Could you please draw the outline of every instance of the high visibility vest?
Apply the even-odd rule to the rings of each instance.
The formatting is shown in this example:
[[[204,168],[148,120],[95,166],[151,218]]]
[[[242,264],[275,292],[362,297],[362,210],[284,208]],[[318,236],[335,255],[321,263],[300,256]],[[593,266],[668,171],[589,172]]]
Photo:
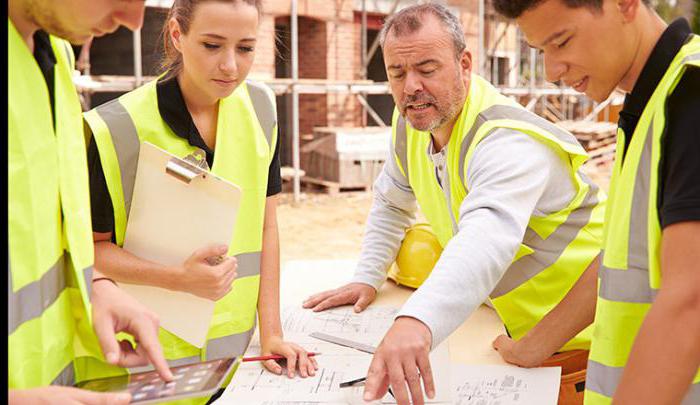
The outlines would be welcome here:
[[[74,336],[77,322],[83,321],[89,324],[89,289],[91,285],[93,257],[86,151],[82,128],[81,107],[71,77],[73,54],[69,44],[53,36],[50,40],[57,62],[54,68],[55,82],[54,86],[55,106],[51,106],[45,79],[35,59],[11,21],[8,18],[8,232],[9,236],[8,305],[8,388],[28,388],[56,384],[66,385],[73,383]],[[51,111],[55,111],[55,129]]]
[[[490,295],[494,307],[513,338],[518,340],[559,303],[600,251],[602,238],[602,225],[605,195],[579,169],[587,158],[586,152],[571,134],[522,108],[519,104],[502,95],[480,76],[472,75],[468,96],[446,147],[447,180],[443,190],[437,180],[433,162],[427,153],[431,140],[430,133],[413,129],[395,110],[393,121],[394,158],[415,195],[421,210],[433,228],[443,248],[458,231],[459,208],[469,192],[465,179],[472,155],[478,144],[496,128],[508,128],[524,133],[552,148],[567,166],[576,191],[575,195],[564,209],[543,217],[531,216],[521,245],[514,260]],[[590,330],[586,329],[566,344],[562,350],[586,349],[590,343]]]
[[[232,286],[232,291],[216,303],[214,315],[204,349],[197,348],[164,329],[160,329],[160,340],[166,358],[172,366],[202,360],[208,360],[239,355],[245,352],[255,328],[259,285],[263,227],[269,169],[276,143],[276,111],[273,93],[263,85],[248,81],[242,84],[229,96],[220,101],[217,126],[216,151],[212,172],[242,188],[242,197],[228,254],[238,259],[237,277]],[[83,114],[96,142],[114,210],[115,235],[118,246],[123,244],[135,180],[140,142],[149,142],[180,157],[185,157],[198,149],[174,133],[160,115],[158,108],[156,81],[152,82]],[[117,369],[99,361],[94,357],[80,357],[76,363],[77,376],[80,380],[117,373]],[[195,217],[189,218],[190,213],[183,213],[185,220],[197,221]],[[94,345],[86,349],[87,354],[95,353]]]
[[[627,150],[623,155],[623,147],[617,148],[611,183],[609,207],[607,211],[602,264],[599,270],[599,285],[593,339],[589,358],[585,396],[585,404],[609,404],[616,390],[637,334],[661,284],[660,251],[662,235],[658,212],[659,165],[666,120],[666,101],[688,66],[700,66],[700,37],[693,34],[672,61],[648,102],[639,120]],[[684,404],[700,404],[700,369],[686,397]],[[625,145],[626,134],[619,128],[617,145]]]

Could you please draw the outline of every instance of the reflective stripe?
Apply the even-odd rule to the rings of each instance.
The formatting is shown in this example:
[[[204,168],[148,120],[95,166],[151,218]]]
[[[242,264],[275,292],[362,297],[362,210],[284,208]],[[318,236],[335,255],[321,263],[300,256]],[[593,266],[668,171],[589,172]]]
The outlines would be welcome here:
[[[610,398],[612,398],[618,385],[625,367],[610,367],[589,359],[586,374],[586,389],[600,394]]]
[[[609,398],[613,397],[621,379],[625,367],[611,367],[589,359],[587,367],[586,389],[605,396]],[[691,384],[681,404],[682,405],[697,405],[700,401],[700,382]]]
[[[249,96],[251,100],[258,120],[265,134],[265,136],[271,149],[275,147],[272,143],[273,132],[274,128],[277,123],[276,113],[273,100],[271,100],[268,91],[263,87],[264,85],[250,81],[246,81]]]
[[[510,265],[508,269],[490,295],[491,298],[497,298],[506,294],[535,277],[543,271],[553,265],[562,255],[567,247],[573,242],[580,231],[589,223],[593,209],[598,205],[598,188],[586,176],[581,176],[582,180],[589,185],[589,190],[580,207],[569,214],[566,220],[546,239],[542,239],[535,231],[528,227],[522,243],[534,249],[534,253],[522,257]]]
[[[51,385],[68,386],[72,386],[75,382],[75,375],[73,363],[71,362],[66,366],[52,382]]]
[[[126,109],[121,103],[118,98],[94,109],[108,127],[117,157],[120,171],[122,189],[127,219],[129,214],[138,163],[140,147],[140,140],[134,122]]]
[[[652,303],[659,291],[655,289],[651,289],[649,281],[649,273],[647,268],[632,268],[625,270],[611,269],[601,264],[598,274],[600,279],[599,297],[610,301],[632,303]]]
[[[221,337],[212,339],[207,342],[206,351],[206,359],[211,360],[235,356],[240,356],[244,354],[254,333],[257,324],[254,322],[253,326],[247,331],[240,333]]]
[[[69,286],[69,281],[66,277],[65,261],[70,260],[70,256],[66,253],[38,280],[24,286],[19,291],[14,291],[10,263],[8,254],[8,336],[12,334],[19,326],[26,322],[39,317],[55,302],[65,288]],[[83,269],[83,274],[89,294],[91,289],[93,266]]]
[[[60,294],[67,286],[64,268],[64,257],[62,256],[57,261],[47,272],[42,275],[41,279],[26,285],[17,291],[13,290],[12,272],[8,261],[8,336],[12,334],[20,325],[35,318],[40,317],[44,311],[54,303]]]
[[[644,146],[635,178],[633,194],[630,210],[630,215],[627,268],[635,268],[648,270],[649,266],[648,249],[648,220],[649,192],[651,172],[651,154],[654,122],[653,118],[649,125]]]
[[[494,105],[479,113],[468,133],[462,141],[460,148],[459,173],[460,179],[466,190],[466,182],[464,170],[466,155],[476,134],[479,130],[487,121],[503,119],[515,120],[528,123],[536,126],[552,134],[560,141],[580,147],[580,145],[574,136],[565,130],[546,120],[522,108],[513,106],[503,105]]]
[[[235,256],[238,264],[236,272],[238,273],[238,278],[258,275],[260,274],[261,254],[260,252],[254,252],[250,253],[246,253],[240,254]]]
[[[409,176],[409,172],[407,154],[407,134],[406,123],[403,117],[399,115],[396,126],[395,131],[395,144],[394,149],[395,153],[398,158],[403,170],[404,175],[406,180],[406,184],[410,184],[408,180]]]

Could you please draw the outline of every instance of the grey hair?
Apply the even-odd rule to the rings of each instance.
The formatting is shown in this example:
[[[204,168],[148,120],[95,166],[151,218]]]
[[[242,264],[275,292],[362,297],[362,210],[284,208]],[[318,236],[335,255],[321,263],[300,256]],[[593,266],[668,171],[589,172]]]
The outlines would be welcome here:
[[[384,49],[385,40],[391,30],[397,36],[415,32],[422,27],[422,17],[426,14],[431,14],[437,18],[452,38],[456,57],[459,58],[466,47],[463,28],[459,19],[445,5],[434,3],[412,5],[388,17],[384,23],[379,35],[379,40],[380,46]]]

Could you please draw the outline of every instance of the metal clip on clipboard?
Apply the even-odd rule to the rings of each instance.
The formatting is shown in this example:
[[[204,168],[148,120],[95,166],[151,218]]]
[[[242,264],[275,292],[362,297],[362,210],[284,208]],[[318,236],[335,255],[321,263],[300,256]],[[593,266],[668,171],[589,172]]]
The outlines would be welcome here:
[[[193,153],[181,159],[175,158],[171,158],[166,165],[166,172],[181,181],[188,184],[195,178],[201,176],[206,178],[206,174],[210,169],[206,160],[206,155],[204,151],[200,149],[196,149]]]

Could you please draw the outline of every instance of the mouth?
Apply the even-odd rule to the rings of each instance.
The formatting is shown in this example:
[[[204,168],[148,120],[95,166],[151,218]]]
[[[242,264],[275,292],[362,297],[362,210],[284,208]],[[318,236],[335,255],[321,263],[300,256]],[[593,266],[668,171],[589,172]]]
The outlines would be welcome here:
[[[432,105],[432,103],[424,103],[420,104],[411,104],[406,107],[406,110],[410,110],[421,111],[425,110],[431,107]]]
[[[576,82],[570,84],[570,87],[579,92],[582,93],[586,90],[588,83],[589,79],[588,75],[582,79]]]
[[[233,80],[217,79],[212,79],[214,82],[220,85],[224,86],[228,86],[232,85],[237,81]]]

